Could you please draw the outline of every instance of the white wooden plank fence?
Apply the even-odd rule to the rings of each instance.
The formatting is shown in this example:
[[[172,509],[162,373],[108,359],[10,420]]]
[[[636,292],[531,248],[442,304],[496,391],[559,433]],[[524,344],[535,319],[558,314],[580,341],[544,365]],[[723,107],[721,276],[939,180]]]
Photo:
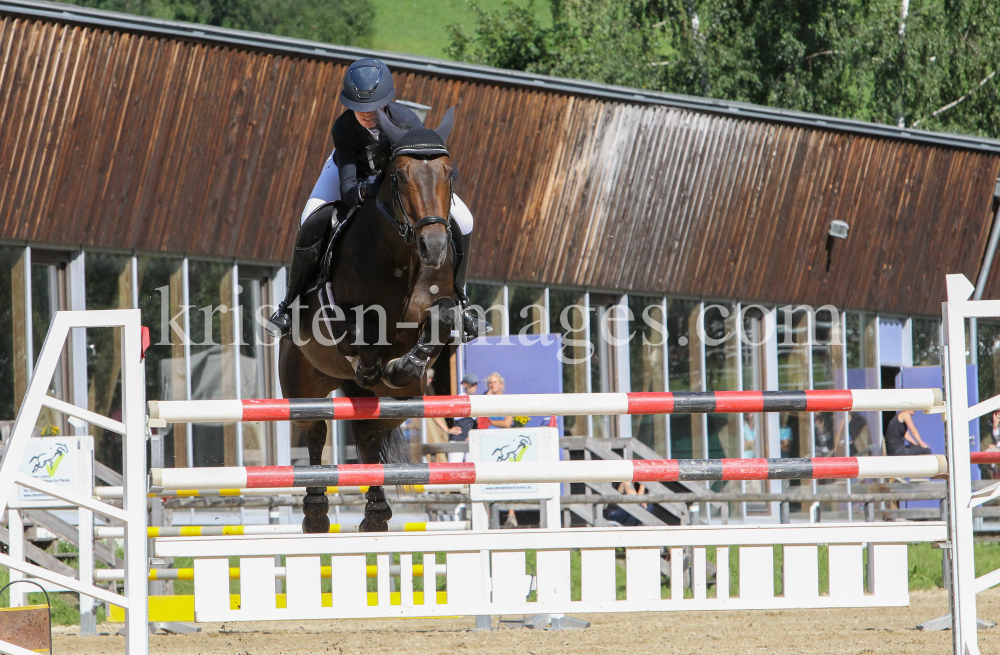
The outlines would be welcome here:
[[[478,532],[327,535],[274,535],[251,537],[160,538],[155,544],[158,557],[194,557],[196,621],[238,621],[561,613],[905,606],[908,602],[907,544],[946,540],[946,524],[939,522],[918,523],[651,527]],[[414,554],[423,554],[427,562],[438,552],[446,552],[445,594],[415,594],[411,566]],[[238,557],[240,602],[231,608],[229,557]],[[333,593],[321,594],[320,568],[322,555],[331,555]],[[828,545],[829,592],[820,595],[820,545]],[[659,558],[666,550],[670,552],[672,573],[667,593],[661,591]],[[376,594],[368,595],[365,558],[372,553],[378,563]],[[285,555],[285,599],[275,594],[276,555]],[[715,546],[718,576],[712,594],[706,572],[707,548]],[[783,546],[783,594],[775,594],[775,547]],[[865,544],[871,544],[875,572],[869,593],[864,585]],[[572,595],[571,550],[580,550],[579,599]],[[625,594],[618,599],[616,550],[624,550]],[[685,547],[693,552],[693,581],[685,594],[683,570]],[[738,592],[730,597],[729,559],[739,559]],[[390,566],[393,555],[399,554],[398,595],[391,593]],[[433,567],[424,567],[424,589],[436,589]],[[535,551],[535,581],[529,573],[529,551]]]

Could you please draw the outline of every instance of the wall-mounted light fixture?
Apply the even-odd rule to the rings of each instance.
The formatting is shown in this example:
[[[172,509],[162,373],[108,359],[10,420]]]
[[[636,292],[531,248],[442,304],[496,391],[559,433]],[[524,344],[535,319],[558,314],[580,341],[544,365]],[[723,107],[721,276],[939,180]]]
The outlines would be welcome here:
[[[849,225],[846,221],[836,219],[831,221],[829,229],[829,236],[841,239],[845,239],[848,237]]]

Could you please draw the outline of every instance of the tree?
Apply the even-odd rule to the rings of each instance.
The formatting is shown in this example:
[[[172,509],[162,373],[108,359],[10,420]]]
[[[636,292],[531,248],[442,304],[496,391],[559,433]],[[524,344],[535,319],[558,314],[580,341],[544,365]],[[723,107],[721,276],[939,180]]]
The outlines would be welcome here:
[[[171,20],[183,21],[346,45],[371,46],[374,33],[375,9],[369,0],[276,0],[269,2],[262,0],[63,0],[71,4]]]
[[[452,25],[452,45],[447,52],[456,59],[521,70],[752,103],[924,129],[947,130],[992,137],[1000,137],[1000,78],[1000,3],[990,0],[707,0],[552,0],[553,27],[541,28],[531,11],[508,0],[502,12],[486,12],[471,4],[478,20],[473,36]]]

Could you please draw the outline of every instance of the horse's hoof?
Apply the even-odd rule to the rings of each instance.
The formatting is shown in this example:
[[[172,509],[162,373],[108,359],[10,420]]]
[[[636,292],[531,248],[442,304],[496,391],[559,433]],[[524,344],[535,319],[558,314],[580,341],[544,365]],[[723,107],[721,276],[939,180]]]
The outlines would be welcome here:
[[[388,532],[388,522],[371,519],[366,517],[361,523],[359,527],[359,532]]]
[[[395,388],[402,388],[414,381],[422,378],[426,370],[426,363],[419,364],[409,357],[403,357],[390,361],[386,367],[383,376],[383,382],[388,386]]]
[[[355,370],[355,379],[358,385],[367,388],[373,387],[379,383],[383,378],[384,370],[382,366],[378,363],[367,369],[359,363]]]
[[[303,511],[304,517],[302,523],[303,533],[311,534],[322,533],[328,533],[331,525],[328,514],[329,508],[329,500],[325,494],[323,495],[306,495],[303,500]]]

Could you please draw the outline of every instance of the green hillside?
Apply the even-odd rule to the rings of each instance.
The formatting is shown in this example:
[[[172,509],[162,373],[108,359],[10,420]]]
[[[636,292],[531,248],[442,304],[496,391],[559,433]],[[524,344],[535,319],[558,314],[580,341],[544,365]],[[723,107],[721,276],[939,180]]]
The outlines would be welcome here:
[[[373,0],[376,11],[374,43],[375,49],[442,58],[446,57],[443,50],[449,43],[447,25],[458,23],[470,34],[476,26],[475,14],[465,0]],[[534,7],[541,23],[547,26],[552,23],[548,0],[535,0]],[[477,4],[482,10],[492,11],[502,9],[504,0],[478,0]],[[527,4],[526,0],[517,0],[517,4]]]

